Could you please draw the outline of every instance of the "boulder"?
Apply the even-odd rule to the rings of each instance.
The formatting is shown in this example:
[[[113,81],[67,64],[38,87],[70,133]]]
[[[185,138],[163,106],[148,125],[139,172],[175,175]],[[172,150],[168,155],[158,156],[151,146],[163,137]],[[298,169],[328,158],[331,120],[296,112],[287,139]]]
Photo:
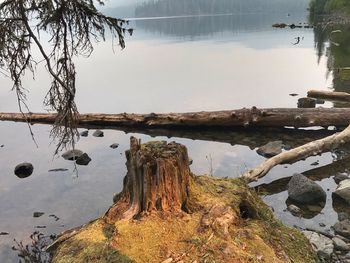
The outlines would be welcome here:
[[[94,137],[104,137],[104,132],[100,130],[96,130],[93,134]]]
[[[295,201],[302,204],[317,204],[321,202],[325,202],[326,200],[326,192],[318,184],[301,174],[294,174],[288,184],[288,194],[289,198],[291,201]]]
[[[348,239],[350,238],[350,220],[348,219],[346,219],[340,222],[338,222],[333,226],[334,232]]]
[[[81,150],[75,149],[74,150],[70,150],[62,154],[62,156],[65,160],[69,160],[73,161],[77,159],[82,155],[83,155],[83,152]]]
[[[76,164],[81,165],[88,165],[91,160],[91,158],[87,155],[89,154],[85,153],[83,154],[76,159]]]
[[[316,100],[311,98],[305,97],[298,99],[298,105],[297,103],[298,108],[315,108],[316,104]]]
[[[341,181],[335,191],[334,194],[338,196],[347,202],[350,203],[350,179],[346,179],[346,180]]]
[[[312,231],[303,231],[303,233],[307,238],[311,244],[314,250],[320,258],[325,259],[325,260],[330,259],[334,249],[333,241],[329,238],[325,236]]]
[[[22,179],[23,178],[29,177],[33,172],[34,168],[32,164],[30,163],[23,163],[19,164],[15,167],[14,172],[16,176]]]
[[[339,173],[337,174],[333,177],[333,178],[336,183],[337,184],[338,184],[342,181],[349,179],[350,179],[348,174],[346,173]]]
[[[257,153],[262,156],[269,158],[274,156],[282,152],[283,146],[283,145],[282,141],[272,141],[261,147],[257,149]]]

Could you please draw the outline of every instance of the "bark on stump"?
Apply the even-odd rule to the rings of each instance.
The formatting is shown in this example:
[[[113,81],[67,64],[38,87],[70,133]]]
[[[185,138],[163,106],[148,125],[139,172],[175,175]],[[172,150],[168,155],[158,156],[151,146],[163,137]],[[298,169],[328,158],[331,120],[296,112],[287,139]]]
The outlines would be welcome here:
[[[135,137],[131,137],[130,142],[130,150],[126,151],[127,164],[127,173],[124,179],[122,192],[117,195],[115,199],[115,204],[106,212],[106,218],[111,221],[122,218],[129,219],[142,214],[154,211],[169,212],[174,212],[186,210],[186,203],[188,198],[190,173],[189,164],[189,160],[186,147],[180,144],[174,142],[168,143],[164,141],[160,142],[152,142],[141,145],[141,141]]]

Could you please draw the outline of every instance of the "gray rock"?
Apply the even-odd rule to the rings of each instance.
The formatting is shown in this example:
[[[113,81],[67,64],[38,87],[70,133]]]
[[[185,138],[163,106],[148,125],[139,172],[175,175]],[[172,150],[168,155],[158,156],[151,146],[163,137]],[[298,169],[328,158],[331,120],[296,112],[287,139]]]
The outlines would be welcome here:
[[[104,137],[104,132],[100,130],[96,130],[93,134],[94,137]]]
[[[292,204],[288,206],[287,209],[287,210],[291,212],[292,215],[296,215],[297,216],[301,214],[302,212],[300,208]]]
[[[36,218],[40,217],[46,213],[43,212],[34,212],[33,215],[34,218]]]
[[[340,197],[346,201],[346,202],[350,203],[350,179],[346,179],[346,180],[341,181],[338,186],[334,193],[336,195]]]
[[[76,159],[76,164],[81,165],[88,165],[91,160],[91,158],[87,155],[89,154],[85,153],[83,154]]]
[[[334,249],[334,247],[333,243],[331,239],[315,232],[309,231],[303,231],[303,233],[307,238],[311,244],[313,249],[317,254],[318,256],[324,259],[330,259]]]
[[[316,104],[316,100],[311,98],[305,97],[298,99],[298,108],[315,108]]]
[[[85,137],[89,136],[88,135],[88,130],[84,130],[86,131],[82,131],[80,134],[80,136]]]
[[[334,180],[338,185],[341,181],[345,180],[350,179],[348,174],[346,173],[340,173],[336,174],[333,178]]]
[[[75,160],[80,157],[80,156],[84,154],[83,153],[81,150],[75,149],[74,150],[70,150],[66,152],[63,155],[62,153],[62,157],[66,160],[71,160],[71,161]]]
[[[321,202],[325,202],[326,198],[326,193],[322,188],[322,187],[317,184],[303,175],[301,174],[294,174],[288,184],[288,192],[289,198],[293,201],[295,201],[302,204],[315,204]]]
[[[14,172],[16,176],[22,179],[30,176],[33,172],[34,168],[32,164],[30,163],[25,163],[27,162],[19,164],[15,167]]]
[[[340,212],[339,214],[338,212],[338,219],[339,221],[343,221],[347,219],[350,219],[350,215],[349,214],[344,212]]]
[[[348,219],[344,220],[340,222],[337,222],[333,227],[335,233],[345,237],[349,239],[350,237],[350,220]]]
[[[276,155],[282,152],[283,145],[282,141],[272,141],[261,147],[257,149],[257,153],[262,156],[267,157],[269,157],[268,158]]]
[[[110,148],[115,149],[119,147],[119,144],[117,143],[113,143],[115,144],[110,145]]]
[[[349,245],[341,239],[337,237],[332,238],[333,244],[336,250],[345,251],[349,251]]]

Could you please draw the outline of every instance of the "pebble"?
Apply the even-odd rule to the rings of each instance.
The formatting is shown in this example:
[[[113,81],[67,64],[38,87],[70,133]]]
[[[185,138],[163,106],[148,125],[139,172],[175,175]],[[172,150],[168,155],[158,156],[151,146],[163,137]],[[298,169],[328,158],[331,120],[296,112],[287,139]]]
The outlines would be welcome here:
[[[113,143],[115,144],[110,145],[110,148],[115,149],[119,147],[119,144],[117,143]]]

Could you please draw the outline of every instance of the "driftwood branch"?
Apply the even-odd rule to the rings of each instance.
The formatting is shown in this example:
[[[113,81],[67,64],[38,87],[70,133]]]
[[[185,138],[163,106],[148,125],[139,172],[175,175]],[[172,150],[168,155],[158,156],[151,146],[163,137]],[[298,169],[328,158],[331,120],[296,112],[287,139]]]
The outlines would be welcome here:
[[[246,172],[241,176],[249,182],[255,181],[260,178],[267,174],[273,167],[279,164],[288,163],[293,163],[300,160],[304,159],[310,156],[318,155],[324,152],[330,151],[337,148],[342,145],[350,141],[350,126],[349,126],[341,132],[327,137],[322,139],[316,140],[285,152],[283,152],[265,161],[256,168]]]
[[[233,128],[242,127],[246,128],[269,127],[283,127],[288,126],[297,128],[301,127],[322,126],[326,127],[329,126],[347,126],[350,122],[350,108],[319,108],[307,109],[283,108],[259,109],[254,107],[250,109],[246,109],[205,112],[173,113],[166,113],[158,114],[154,113],[146,114],[130,114],[126,113],[116,114],[99,114],[95,113],[83,114],[78,114],[78,125],[91,125],[124,127],[170,128],[207,128],[220,127]],[[26,114],[16,113],[0,113],[0,120],[7,121],[18,121],[23,122],[52,124],[55,122],[56,114],[44,113],[30,113]]]
[[[314,90],[310,90],[307,94],[308,97],[312,98],[328,100],[334,101],[349,102],[350,102],[350,94],[345,92],[336,92],[326,91]]]

